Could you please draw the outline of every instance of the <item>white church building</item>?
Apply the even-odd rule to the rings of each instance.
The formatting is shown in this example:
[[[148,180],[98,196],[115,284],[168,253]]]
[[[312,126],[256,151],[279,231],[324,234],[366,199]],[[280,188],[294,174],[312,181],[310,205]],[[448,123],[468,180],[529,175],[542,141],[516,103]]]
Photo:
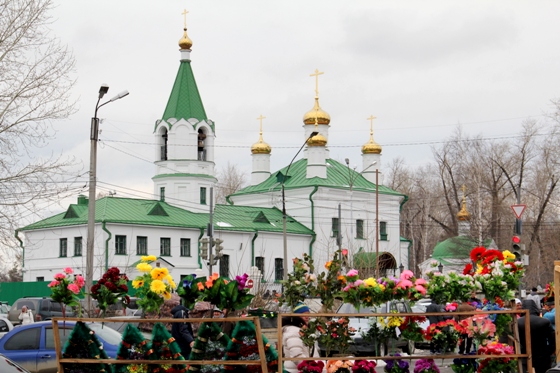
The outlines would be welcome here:
[[[223,256],[212,270],[229,277],[246,272],[254,265],[261,270],[265,281],[281,281],[284,265],[291,271],[292,259],[305,253],[312,254],[319,272],[338,247],[349,249],[350,265],[373,266],[378,251],[380,268],[383,274],[391,274],[399,267],[408,268],[409,241],[400,237],[400,210],[407,197],[381,185],[381,146],[374,141],[371,127],[369,141],[362,148],[362,171],[356,170],[329,157],[328,145],[330,117],[320,106],[317,86],[314,107],[304,115],[301,145],[305,142],[301,158],[275,172],[270,171],[271,146],[264,142],[262,128],[258,142],[251,147],[253,163],[251,185],[229,196],[227,205],[216,205],[212,216],[214,237],[223,240]],[[94,281],[110,267],[117,266],[131,277],[136,276],[135,265],[142,255],[156,255],[161,266],[166,266],[176,281],[197,270],[208,272],[207,260],[200,257],[200,240],[206,236],[209,222],[210,189],[217,183],[215,167],[214,149],[216,124],[207,117],[194,77],[190,57],[192,44],[185,28],[180,42],[180,66],[163,117],[156,121],[154,132],[156,146],[154,152],[155,174],[152,178],[155,198],[151,200],[109,196],[95,200]],[[50,281],[55,272],[68,265],[85,275],[88,207],[92,201],[78,195],[76,204],[72,204],[63,212],[19,229],[16,234],[22,243],[24,281]],[[283,204],[286,210],[287,264],[284,258]]]

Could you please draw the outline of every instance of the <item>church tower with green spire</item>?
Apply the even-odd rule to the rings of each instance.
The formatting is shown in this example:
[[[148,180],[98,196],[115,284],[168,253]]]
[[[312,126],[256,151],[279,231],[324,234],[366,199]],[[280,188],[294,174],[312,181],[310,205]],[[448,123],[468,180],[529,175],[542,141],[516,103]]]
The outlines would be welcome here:
[[[161,200],[173,205],[195,212],[207,212],[210,201],[210,188],[216,183],[214,157],[215,123],[208,119],[198,90],[192,69],[190,55],[193,41],[187,36],[186,17],[188,11],[184,10],[184,33],[179,42],[181,56],[179,69],[166,107],[162,118],[156,122],[154,132],[156,143],[156,152],[155,156],[156,174],[152,179],[154,184],[154,194]]]

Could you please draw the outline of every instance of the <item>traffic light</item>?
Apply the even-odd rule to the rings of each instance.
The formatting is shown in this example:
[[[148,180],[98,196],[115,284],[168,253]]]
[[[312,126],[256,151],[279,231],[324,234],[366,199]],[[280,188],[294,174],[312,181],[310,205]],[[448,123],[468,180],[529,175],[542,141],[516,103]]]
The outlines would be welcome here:
[[[518,261],[522,261],[522,257],[523,251],[524,248],[522,244],[520,244],[521,239],[518,235],[514,235],[512,239],[512,252],[515,256],[515,260]]]
[[[203,238],[199,240],[200,244],[200,257],[204,259],[208,259],[208,249],[209,239],[207,238]]]
[[[211,254],[210,259],[208,264],[215,265],[218,263],[218,258],[213,254]]]
[[[214,239],[213,242],[215,246],[215,257],[218,259],[222,257],[223,255],[223,246],[220,245],[224,242],[223,241],[222,239]]]

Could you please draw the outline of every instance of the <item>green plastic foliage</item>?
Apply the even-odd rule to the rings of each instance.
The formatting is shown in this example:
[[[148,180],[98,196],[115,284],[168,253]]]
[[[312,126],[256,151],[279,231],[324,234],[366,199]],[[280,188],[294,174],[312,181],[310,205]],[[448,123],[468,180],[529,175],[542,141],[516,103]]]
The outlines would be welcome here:
[[[117,359],[130,360],[148,360],[147,354],[150,349],[150,345],[136,326],[129,323],[126,327],[118,350]],[[114,373],[127,373],[131,372],[140,373],[148,373],[148,364],[117,364],[114,368]]]
[[[65,358],[92,359],[107,359],[108,357],[101,345],[94,332],[83,322],[77,322],[70,335],[63,349],[62,357]],[[110,367],[103,363],[94,364],[68,363],[63,365],[64,373],[86,373],[111,372]]]
[[[155,323],[152,333],[152,347],[151,352],[149,355],[149,359],[154,360],[170,360],[170,364],[150,365],[148,371],[151,373],[183,373],[187,371],[187,366],[183,363],[185,359],[181,354],[180,347],[162,323]],[[173,362],[181,362],[178,364]]]

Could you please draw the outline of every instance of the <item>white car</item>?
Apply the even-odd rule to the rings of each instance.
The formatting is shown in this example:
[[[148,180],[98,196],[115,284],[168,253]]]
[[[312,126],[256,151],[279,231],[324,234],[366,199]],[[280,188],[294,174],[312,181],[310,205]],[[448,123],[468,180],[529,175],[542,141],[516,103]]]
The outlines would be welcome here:
[[[8,313],[10,309],[10,306],[7,304],[4,303],[0,304],[0,317],[8,317]]]
[[[0,319],[0,339],[6,334],[14,328],[13,324],[5,317],[1,316]]]

